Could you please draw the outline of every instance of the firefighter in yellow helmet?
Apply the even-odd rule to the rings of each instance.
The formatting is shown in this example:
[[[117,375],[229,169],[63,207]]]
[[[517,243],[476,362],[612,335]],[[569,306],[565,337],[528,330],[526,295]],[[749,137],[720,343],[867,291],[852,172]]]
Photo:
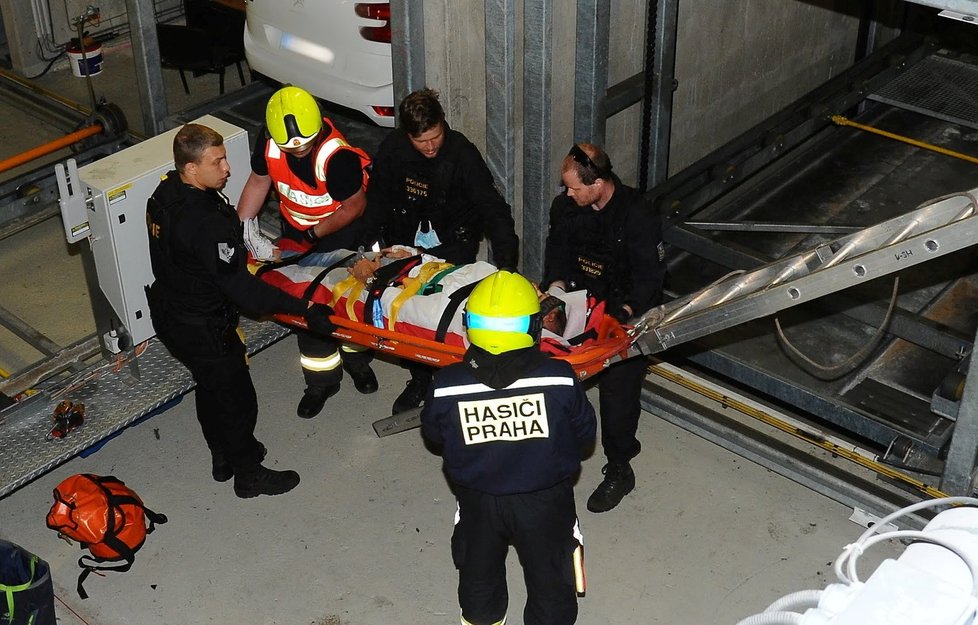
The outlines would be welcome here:
[[[315,99],[306,90],[288,85],[275,92],[266,105],[266,126],[257,140],[251,161],[252,172],[244,187],[237,207],[238,215],[245,224],[245,243],[257,260],[276,260],[283,254],[332,252],[339,249],[357,249],[357,220],[364,212],[370,159],[364,151],[351,145],[329,119],[323,116]],[[327,399],[339,390],[344,368],[349,373],[358,391],[367,394],[378,390],[377,378],[370,367],[372,353],[362,347],[338,343],[333,338],[296,331],[306,388],[296,411],[301,418],[312,418],[321,411]],[[256,218],[272,188],[277,196],[282,220],[282,237],[277,248],[260,234]]]
[[[458,506],[452,545],[453,558],[459,573],[458,593],[462,625],[502,624],[506,619],[508,598],[505,563],[509,545],[514,545],[523,568],[528,592],[522,620],[527,625],[569,625],[577,619],[577,595],[583,592],[583,548],[572,487],[584,457],[594,448],[596,415],[569,363],[546,357],[537,347],[540,330],[540,306],[534,286],[519,274],[500,270],[481,281],[469,296],[465,310],[466,333],[470,343],[462,362],[436,372],[421,414],[423,434],[439,451]]]

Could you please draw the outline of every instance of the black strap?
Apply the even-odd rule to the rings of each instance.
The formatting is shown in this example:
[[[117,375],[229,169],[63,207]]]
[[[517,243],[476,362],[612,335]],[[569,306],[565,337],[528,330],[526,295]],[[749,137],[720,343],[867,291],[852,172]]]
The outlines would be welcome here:
[[[462,301],[466,299],[478,284],[482,280],[478,280],[461,287],[450,294],[448,304],[443,312],[438,324],[435,336],[435,342],[444,342],[446,336],[451,323]]]
[[[353,252],[325,268],[312,280],[303,293],[303,299],[309,300],[311,301],[316,290],[329,272],[337,268],[345,265],[347,261],[354,257],[357,253]]]
[[[568,344],[575,346],[579,345],[586,341],[590,339],[594,339],[598,338],[598,335],[596,329],[592,328],[574,337],[567,339]]]
[[[86,477],[100,487],[106,496],[108,505],[107,520],[109,525],[101,542],[119,554],[123,562],[115,565],[100,565],[110,560],[92,555],[84,555],[79,558],[78,564],[83,570],[79,576],[76,589],[81,599],[87,599],[88,595],[83,586],[84,582],[93,571],[109,571],[124,572],[129,570],[134,562],[135,552],[141,545],[136,545],[135,550],[118,538],[118,532],[125,524],[125,513],[120,506],[130,504],[139,507],[150,522],[147,534],[152,532],[157,524],[162,524],[168,521],[166,516],[148,509],[135,494],[122,495],[113,493],[105,486],[106,482],[125,486],[124,482],[112,476],[103,477],[86,473]],[[121,527],[115,527],[116,509],[121,519]]]
[[[316,247],[314,245],[300,254],[288,258],[284,260],[264,264],[257,269],[255,273],[256,276],[260,276],[268,271],[269,271],[296,264],[316,251]]]
[[[416,266],[422,262],[422,255],[416,255],[402,259],[399,259],[380,268],[374,273],[374,280],[368,292],[364,307],[364,323],[371,323],[373,310],[376,300],[381,297],[385,289],[398,283]]]

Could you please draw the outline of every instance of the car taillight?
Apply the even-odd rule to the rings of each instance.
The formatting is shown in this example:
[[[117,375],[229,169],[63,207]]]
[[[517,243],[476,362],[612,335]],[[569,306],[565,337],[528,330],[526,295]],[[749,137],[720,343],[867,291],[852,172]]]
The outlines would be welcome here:
[[[391,27],[389,22],[390,16],[390,3],[355,3],[354,8],[356,13],[359,17],[386,22],[380,26],[369,26],[360,27],[359,31],[362,37],[370,41],[385,43],[391,43]]]
[[[394,106],[384,106],[372,105],[371,107],[375,113],[377,115],[381,117],[394,117]]]

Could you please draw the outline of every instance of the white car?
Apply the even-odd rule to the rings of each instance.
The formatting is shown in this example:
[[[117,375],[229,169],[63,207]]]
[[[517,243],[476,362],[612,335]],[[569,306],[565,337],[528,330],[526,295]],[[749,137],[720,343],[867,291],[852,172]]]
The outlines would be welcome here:
[[[336,0],[248,0],[246,4],[247,23],[244,34],[246,57],[251,69],[277,81],[298,86],[323,99],[361,112],[378,125],[394,127],[394,111],[391,56],[390,2]]]

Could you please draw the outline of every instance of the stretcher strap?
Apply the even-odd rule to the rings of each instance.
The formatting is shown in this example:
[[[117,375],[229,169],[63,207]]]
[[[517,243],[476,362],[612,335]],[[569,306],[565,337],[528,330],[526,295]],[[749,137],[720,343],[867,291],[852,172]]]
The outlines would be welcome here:
[[[431,284],[436,283],[445,275],[446,275],[458,267],[449,263],[433,261],[422,265],[417,276],[404,278],[401,291],[391,303],[387,327],[390,331],[394,331],[400,308],[407,299],[418,294],[426,295],[425,290]]]
[[[422,255],[416,255],[395,261],[378,269],[374,274],[372,283],[365,302],[365,323],[368,322],[379,328],[383,328],[382,314],[375,314],[375,307],[379,309],[383,292],[390,286],[404,285],[410,271],[421,263]]]
[[[314,246],[301,253],[283,260],[263,264],[255,270],[254,275],[259,276],[269,271],[275,270],[298,263],[315,251],[315,246]]]
[[[365,286],[365,284],[354,278],[354,280],[347,295],[346,304],[347,317],[354,321],[366,322],[366,319],[362,320],[358,319],[355,312],[355,304],[359,299],[362,292]],[[370,313],[365,306],[364,309],[364,316]]]
[[[427,295],[433,293],[437,293],[441,292],[440,282],[448,275],[462,266],[463,265],[453,265],[446,263],[438,263],[442,268],[431,278],[424,283],[420,290],[421,295]]]
[[[303,298],[307,300],[312,300],[314,293],[329,272],[346,264],[356,253],[352,253],[323,269],[309,285],[304,292]]]
[[[449,296],[448,304],[443,312],[438,324],[435,337],[436,342],[444,342],[446,336],[452,320],[463,300],[467,298],[471,292],[478,285],[481,280],[477,280],[458,289]]]

